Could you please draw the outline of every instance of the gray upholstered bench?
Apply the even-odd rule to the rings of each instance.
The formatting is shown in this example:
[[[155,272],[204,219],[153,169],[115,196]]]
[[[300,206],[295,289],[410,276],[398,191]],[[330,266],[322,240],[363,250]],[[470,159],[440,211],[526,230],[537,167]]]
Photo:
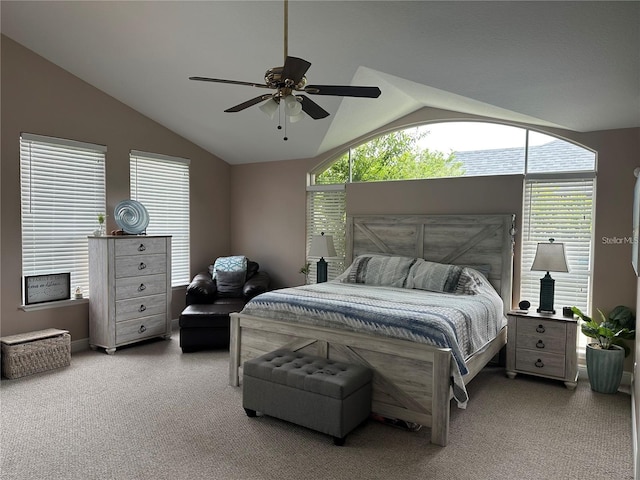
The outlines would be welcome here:
[[[364,366],[343,363],[320,357],[280,349],[245,362],[243,368],[243,406],[248,416],[253,417],[259,412],[331,435],[336,445],[343,445],[346,435],[366,419],[371,412],[371,393],[372,371]]]

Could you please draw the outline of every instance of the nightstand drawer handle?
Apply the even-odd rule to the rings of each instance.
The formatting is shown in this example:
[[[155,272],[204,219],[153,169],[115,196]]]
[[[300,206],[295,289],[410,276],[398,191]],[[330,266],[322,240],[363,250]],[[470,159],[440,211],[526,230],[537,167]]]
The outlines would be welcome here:
[[[144,262],[140,262],[139,266],[138,267],[139,270],[142,270],[146,268],[147,267],[145,263]]]
[[[144,312],[146,309],[146,307],[143,303],[141,306],[140,304],[139,311],[140,312]]]
[[[541,359],[539,359],[535,362],[535,366],[538,368],[543,368],[544,366],[544,364]]]
[[[536,344],[536,348],[542,349],[545,348],[545,345],[543,341],[542,340],[538,340],[538,342]]]
[[[146,248],[144,244],[140,244],[139,248],[138,246],[138,251],[140,251],[141,252],[146,250]]]
[[[142,282],[138,288],[138,292],[139,290],[140,292],[145,290],[146,288],[146,287]]]
[[[148,329],[143,325],[141,325],[138,331],[139,333],[143,333]]]
[[[536,332],[540,333],[544,333],[545,332],[545,328],[544,325],[540,324],[536,327]]]

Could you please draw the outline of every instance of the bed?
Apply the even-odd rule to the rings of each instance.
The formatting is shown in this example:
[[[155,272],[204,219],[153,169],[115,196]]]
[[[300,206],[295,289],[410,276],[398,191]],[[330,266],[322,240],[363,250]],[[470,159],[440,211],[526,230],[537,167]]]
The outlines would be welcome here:
[[[239,386],[242,362],[282,347],[367,366],[374,370],[372,411],[382,416],[419,424],[431,428],[431,442],[443,446],[447,445],[451,399],[455,398],[460,406],[465,406],[464,387],[506,344],[506,326],[492,333],[489,339],[472,352],[459,352],[457,346],[434,345],[410,339],[354,328],[337,327],[330,322],[320,322],[303,313],[309,309],[276,314],[258,309],[245,308],[241,313],[231,314],[231,331],[229,377],[230,385]],[[514,229],[515,215],[354,215],[347,218],[347,241],[346,264],[374,254],[418,259],[440,264],[465,266],[457,269],[477,276],[478,270],[483,270],[490,284],[498,295],[503,316],[511,307]],[[337,288],[336,281],[316,286],[300,287],[300,291],[285,289],[284,295],[302,295],[313,301],[324,294],[349,296],[358,285],[346,283],[347,293]],[[383,290],[396,301],[409,303],[411,290],[383,286],[379,292]],[[266,297],[270,301],[278,301],[278,297]],[[424,293],[416,291],[415,299]]]

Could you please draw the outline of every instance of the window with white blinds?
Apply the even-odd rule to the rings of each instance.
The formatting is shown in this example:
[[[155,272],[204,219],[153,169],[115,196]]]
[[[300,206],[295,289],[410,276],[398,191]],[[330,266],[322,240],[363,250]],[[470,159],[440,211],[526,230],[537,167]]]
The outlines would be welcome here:
[[[24,133],[20,137],[21,224],[22,234],[22,276],[71,272],[71,290],[79,286],[86,295],[89,291],[88,242],[87,237],[99,227],[97,215],[106,211],[105,177],[105,162],[106,146],[97,145]]]
[[[157,154],[135,151],[130,151],[130,182],[131,198],[143,204],[148,211],[150,220],[146,233],[150,235],[172,235],[172,286],[187,285],[190,280],[190,219],[189,160]]]
[[[554,308],[558,310],[565,306],[576,306],[586,312],[590,311],[592,258],[593,224],[595,189],[595,178],[526,179],[525,186],[522,231],[522,255],[520,299],[528,299],[535,308],[539,304],[540,281],[545,272],[531,271],[531,267],[539,242],[548,242],[551,237],[558,243],[564,243],[569,269],[569,273],[549,272],[555,282]]]
[[[343,185],[337,186],[308,187],[307,195],[306,230],[307,234],[306,245],[306,252],[309,252],[313,235],[324,233],[333,237],[337,258],[326,258],[327,264],[328,281],[345,271],[345,255],[346,241],[345,236],[346,214],[346,193]],[[307,256],[307,260],[310,264],[310,271],[308,277],[308,283],[316,283],[317,275],[317,262],[320,258]]]

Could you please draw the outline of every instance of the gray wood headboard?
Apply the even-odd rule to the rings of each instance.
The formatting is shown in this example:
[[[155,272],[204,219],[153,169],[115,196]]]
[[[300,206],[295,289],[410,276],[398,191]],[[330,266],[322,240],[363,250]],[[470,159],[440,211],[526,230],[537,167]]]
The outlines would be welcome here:
[[[499,214],[496,215],[347,215],[346,248],[346,265],[350,264],[356,256],[366,253],[384,253],[423,258],[427,260],[441,263],[461,265],[490,265],[489,280],[503,299],[506,313],[512,307],[513,261],[515,222],[515,214]]]

